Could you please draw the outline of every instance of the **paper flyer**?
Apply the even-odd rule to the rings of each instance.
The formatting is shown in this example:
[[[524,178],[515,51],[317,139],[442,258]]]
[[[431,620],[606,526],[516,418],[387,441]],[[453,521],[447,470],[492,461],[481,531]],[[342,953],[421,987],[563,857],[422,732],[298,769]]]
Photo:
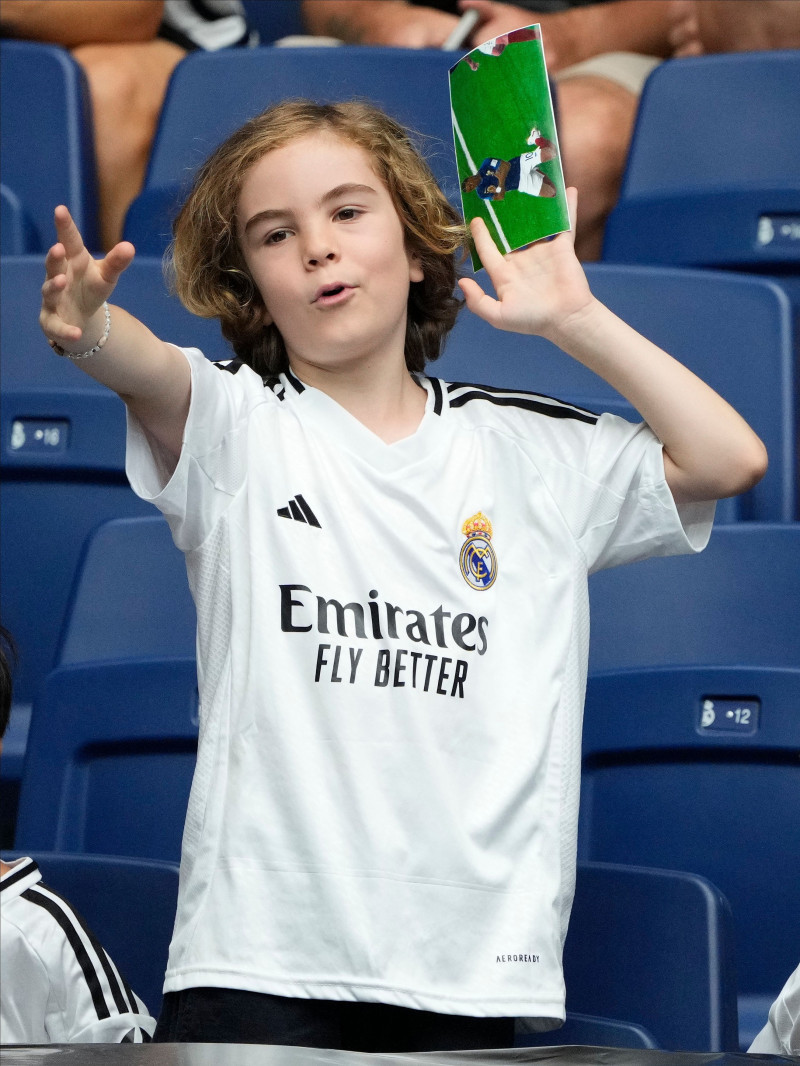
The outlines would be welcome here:
[[[545,237],[571,229],[554,114],[539,23],[511,31],[482,44],[465,55],[449,72],[452,123],[464,218],[467,225],[475,216],[482,216],[500,251],[509,252]],[[483,266],[471,245],[473,269]]]

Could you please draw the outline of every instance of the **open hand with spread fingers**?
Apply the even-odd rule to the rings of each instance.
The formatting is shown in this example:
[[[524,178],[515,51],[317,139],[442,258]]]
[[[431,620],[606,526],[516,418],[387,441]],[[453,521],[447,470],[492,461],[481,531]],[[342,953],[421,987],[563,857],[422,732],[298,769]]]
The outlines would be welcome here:
[[[60,204],[54,213],[57,242],[48,251],[45,261],[46,279],[42,287],[42,303],[39,322],[48,340],[69,353],[88,348],[104,333],[103,305],[113,291],[120,276],[133,260],[135,253],[133,245],[128,242],[120,242],[101,260],[94,259],[85,246],[81,235],[68,209]]]
[[[577,189],[568,188],[567,198],[573,229],[507,254],[499,251],[482,219],[476,218],[471,222],[471,231],[477,251],[495,288],[497,300],[488,295],[473,278],[460,279],[459,284],[470,310],[497,328],[527,334],[536,334],[555,340],[568,321],[579,319],[594,303],[583,269],[574,252],[574,231],[577,203]]]

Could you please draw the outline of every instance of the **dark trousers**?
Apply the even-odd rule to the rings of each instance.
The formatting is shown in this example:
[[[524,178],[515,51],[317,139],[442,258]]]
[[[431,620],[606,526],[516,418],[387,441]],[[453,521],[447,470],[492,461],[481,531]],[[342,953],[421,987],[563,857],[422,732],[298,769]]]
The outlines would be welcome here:
[[[480,1018],[448,1015],[382,1004],[295,999],[247,991],[211,987],[190,989],[166,994],[154,1038],[158,1042],[257,1043],[385,1053],[422,1051],[475,1050],[512,1047],[514,1038],[514,1020],[510,1018]]]

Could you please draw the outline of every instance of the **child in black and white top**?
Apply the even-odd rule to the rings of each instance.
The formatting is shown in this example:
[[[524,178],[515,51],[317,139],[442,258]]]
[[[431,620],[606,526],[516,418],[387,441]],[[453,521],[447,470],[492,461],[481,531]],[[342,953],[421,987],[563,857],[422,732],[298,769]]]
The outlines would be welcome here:
[[[135,995],[97,939],[71,904],[44,884],[37,864],[27,856],[12,863],[0,862],[0,1044],[148,1042],[157,1024],[140,999]],[[8,724],[12,700],[12,664],[16,656],[11,636],[0,626],[0,748]]]
[[[592,296],[568,233],[503,257],[477,220],[472,234],[498,295],[492,299],[472,278],[458,281],[469,309],[500,329],[544,335],[611,382],[644,416],[638,426],[533,394],[441,381],[424,373],[456,318],[455,254],[464,244],[463,228],[402,128],[368,105],[292,101],[258,115],[220,147],[201,171],[177,223],[173,257],[178,293],[191,311],[218,318],[238,357],[221,365],[160,340],[120,308],[103,306],[135,250],[122,242],[101,261],[91,259],[65,207],[55,210],[58,242],[47,255],[41,324],[53,346],[124,398],[129,413],[128,473],[135,490],[164,512],[185,558],[197,609],[202,734],[183,841],[181,889],[157,1039],[255,1041],[390,1051],[499,1046],[512,1040],[514,1016],[538,1017],[544,1029],[565,1017],[561,954],[574,888],[581,720],[588,646],[588,572],[647,556],[701,550],[710,532],[714,499],[746,490],[764,473],[762,442],[724,401],[676,361],[629,328]]]
[[[37,863],[27,856],[10,864],[0,863],[0,948],[3,978],[0,994],[0,1043],[8,1044],[149,1042],[157,1024],[73,906],[44,883]]]

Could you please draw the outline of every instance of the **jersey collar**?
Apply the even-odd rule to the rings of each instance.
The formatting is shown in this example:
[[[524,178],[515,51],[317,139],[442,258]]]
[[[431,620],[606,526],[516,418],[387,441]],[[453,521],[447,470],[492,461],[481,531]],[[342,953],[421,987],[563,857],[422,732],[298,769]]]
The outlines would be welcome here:
[[[41,881],[42,875],[36,862],[29,857],[24,857],[11,864],[11,869],[0,878],[0,899],[4,903],[19,896],[29,888]]]
[[[426,404],[422,419],[416,431],[408,437],[390,444],[384,442],[328,395],[320,390],[304,384],[289,371],[280,375],[285,397],[292,405],[308,429],[327,437],[365,462],[386,473],[397,471],[429,459],[433,451],[443,439],[443,415],[449,406],[446,389],[441,380],[423,375],[414,375],[427,394]]]

